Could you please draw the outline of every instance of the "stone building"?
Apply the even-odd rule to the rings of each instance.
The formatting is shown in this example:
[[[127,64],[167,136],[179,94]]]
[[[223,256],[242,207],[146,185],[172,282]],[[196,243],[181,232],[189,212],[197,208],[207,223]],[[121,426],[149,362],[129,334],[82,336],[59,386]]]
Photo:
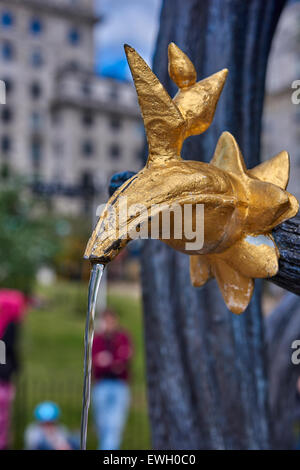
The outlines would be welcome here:
[[[136,171],[140,165],[139,159],[144,137],[134,87],[129,83],[101,77],[94,74],[94,26],[99,19],[94,14],[94,0],[0,0],[0,78],[6,82],[6,105],[0,106],[0,162],[28,178],[34,185],[35,190],[48,194],[60,211],[76,213],[81,210],[87,210],[96,194],[97,202],[105,199],[107,182],[112,173],[129,169]]]
[[[282,150],[287,150],[290,155],[291,166],[290,179],[288,190],[291,192],[300,200],[300,107],[300,99],[297,105],[292,99],[292,95],[296,92],[300,98],[300,2],[288,4],[285,8],[280,19],[274,38],[268,65],[266,84],[266,92],[263,121],[262,144],[262,155],[263,159],[267,159],[276,154]],[[299,82],[297,88],[293,88],[296,84],[297,79]]]

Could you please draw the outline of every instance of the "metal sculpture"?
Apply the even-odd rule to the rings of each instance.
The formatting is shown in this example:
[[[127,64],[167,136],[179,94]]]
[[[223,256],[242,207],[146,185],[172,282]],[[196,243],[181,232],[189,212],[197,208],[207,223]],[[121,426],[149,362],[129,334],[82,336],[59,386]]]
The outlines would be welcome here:
[[[210,125],[228,73],[227,68],[197,83],[196,72],[191,60],[172,42],[169,46],[169,75],[179,88],[177,95],[172,99],[158,79],[137,52],[125,44],[125,50],[134,81],[145,126],[149,149],[148,159],[145,167],[121,186],[110,198],[87,245],[85,257],[95,263],[108,264],[132,238],[131,233],[147,229],[147,234],[154,217],[159,217],[174,204],[184,209],[186,205],[192,207],[191,223],[194,227],[198,205],[204,205],[204,239],[201,248],[190,248],[189,240],[183,234],[181,238],[176,237],[174,223],[169,237],[165,237],[160,226],[157,237],[175,249],[190,255],[190,272],[193,285],[199,287],[212,277],[216,278],[227,307],[234,313],[238,314],[244,311],[250,301],[253,290],[253,279],[271,277],[277,273],[279,253],[270,231],[280,223],[296,215],[298,208],[298,201],[285,190],[289,176],[289,156],[285,151],[248,171],[238,145],[231,133],[224,132],[219,139],[213,158],[209,164],[203,162],[183,160],[180,156],[183,141],[189,136],[203,133]],[[126,213],[126,217],[119,217],[112,222],[112,207],[119,215]],[[137,214],[136,205],[141,204],[141,210]],[[135,207],[135,212],[128,212],[128,207]]]

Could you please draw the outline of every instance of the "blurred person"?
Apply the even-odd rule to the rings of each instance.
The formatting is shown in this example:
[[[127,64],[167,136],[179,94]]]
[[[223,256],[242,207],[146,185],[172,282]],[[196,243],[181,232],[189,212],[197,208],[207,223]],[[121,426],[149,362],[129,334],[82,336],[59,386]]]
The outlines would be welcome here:
[[[73,437],[63,425],[59,424],[59,420],[61,413],[59,406],[55,403],[50,401],[46,401],[37,405],[34,411],[36,422],[29,425],[25,432],[25,448],[28,450],[79,450],[79,441]]]
[[[21,291],[6,289],[0,289],[0,339],[5,343],[5,363],[0,365],[0,450],[8,449],[10,442],[10,431],[11,425],[12,405],[15,394],[14,376],[18,370],[19,364],[17,349],[19,326],[27,307],[27,299]]]
[[[94,415],[100,450],[116,450],[120,448],[123,431],[126,421],[130,400],[130,392],[128,383],[130,359],[132,355],[132,346],[130,338],[127,332],[121,329],[117,316],[112,310],[107,309],[102,314],[99,323],[99,331],[95,334],[92,351],[93,363],[93,376],[94,382],[93,387],[92,398]]]

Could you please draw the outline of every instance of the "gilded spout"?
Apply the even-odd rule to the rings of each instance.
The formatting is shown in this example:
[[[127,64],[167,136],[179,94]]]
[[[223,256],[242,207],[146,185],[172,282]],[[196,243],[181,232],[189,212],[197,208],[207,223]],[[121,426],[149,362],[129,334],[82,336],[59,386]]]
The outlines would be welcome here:
[[[234,137],[228,132],[223,132],[219,139],[212,159],[209,164],[197,161],[182,160],[180,153],[183,141],[186,137],[204,132],[210,126],[228,73],[227,68],[197,83],[196,70],[191,61],[173,42],[169,47],[169,75],[179,88],[177,95],[172,99],[153,72],[132,47],[124,46],[133,77],[146,130],[149,152],[147,163],[143,169],[124,183],[109,199],[99,219],[86,248],[85,257],[93,262],[108,264],[134,238],[155,238],[190,256],[190,269],[192,285],[201,288],[212,276],[216,279],[227,307],[236,314],[243,312],[250,302],[254,284],[253,279],[271,277],[277,273],[279,253],[271,234],[272,229],[280,223],[296,215],[299,205],[295,197],[286,191],[289,177],[289,155],[284,151],[253,169],[247,169],[240,149]]]

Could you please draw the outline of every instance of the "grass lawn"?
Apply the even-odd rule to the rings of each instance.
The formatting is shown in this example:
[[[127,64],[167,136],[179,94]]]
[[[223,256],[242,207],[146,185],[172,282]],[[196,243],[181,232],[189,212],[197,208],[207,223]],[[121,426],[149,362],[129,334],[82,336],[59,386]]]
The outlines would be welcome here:
[[[60,281],[50,287],[37,287],[37,296],[43,301],[42,307],[31,311],[26,319],[22,333],[21,356],[23,366],[17,389],[14,418],[14,448],[23,448],[23,435],[25,427],[32,419],[32,413],[35,406],[41,400],[55,400],[60,406],[62,410],[62,422],[75,432],[79,432],[82,395],[83,371],[83,340],[85,321],[87,290],[87,284],[81,283]],[[150,444],[145,385],[145,369],[143,347],[143,332],[141,303],[134,296],[121,294],[111,288],[107,303],[119,313],[121,323],[131,334],[135,350],[134,358],[132,364],[132,399],[131,408],[123,444],[123,449],[148,449]],[[91,412],[88,439],[88,448],[93,449],[97,446]]]

